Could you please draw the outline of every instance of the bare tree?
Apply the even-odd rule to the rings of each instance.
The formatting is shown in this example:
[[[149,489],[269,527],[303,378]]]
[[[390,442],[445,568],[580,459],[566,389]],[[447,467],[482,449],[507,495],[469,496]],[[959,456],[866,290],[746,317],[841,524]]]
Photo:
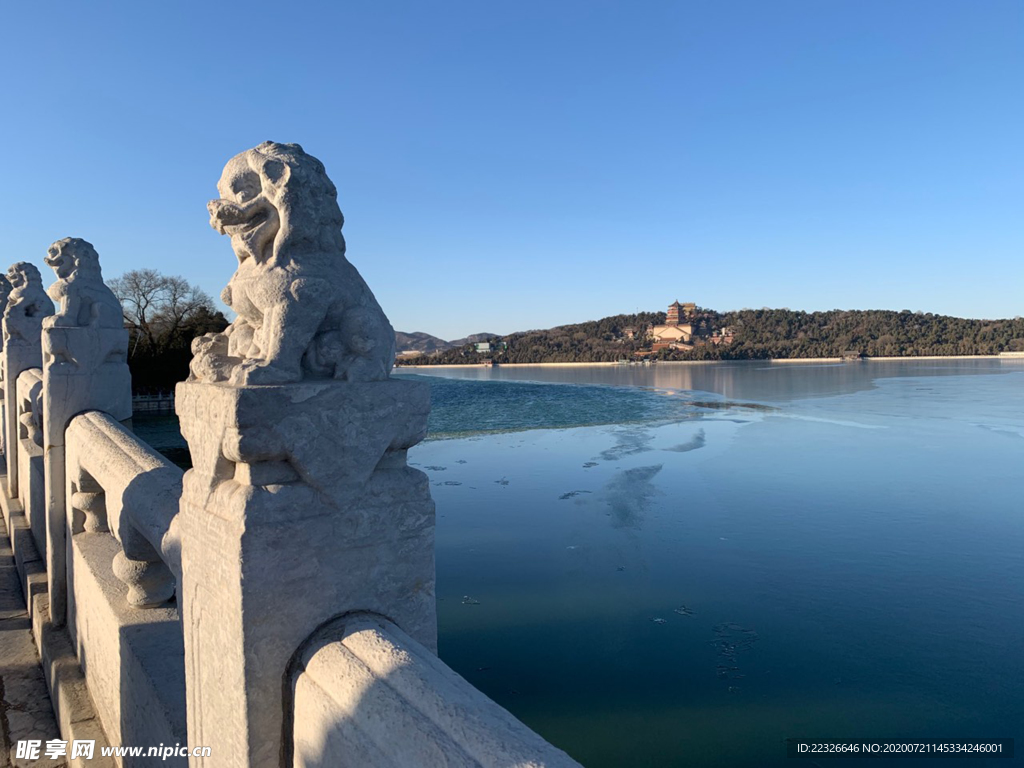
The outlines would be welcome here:
[[[131,270],[119,277],[109,281],[109,285],[121,302],[126,325],[133,335],[133,352],[143,345],[151,352],[158,352],[175,343],[183,330],[200,319],[218,314],[212,300],[208,294],[179,276],[166,276],[152,269]]]

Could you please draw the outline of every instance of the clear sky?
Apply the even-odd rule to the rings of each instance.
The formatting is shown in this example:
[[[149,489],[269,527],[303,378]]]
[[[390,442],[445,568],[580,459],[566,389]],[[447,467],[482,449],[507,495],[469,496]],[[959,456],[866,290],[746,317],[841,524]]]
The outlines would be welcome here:
[[[323,161],[339,190],[350,257],[399,331],[425,331],[448,339],[481,331],[505,333],[664,307],[675,298],[722,310],[750,307],[911,309],[973,317],[1024,315],[1024,3],[1018,0],[738,0],[671,2],[556,0],[397,2],[348,2],[5,3],[2,18],[3,109],[0,118],[8,181],[0,192],[0,227],[6,259],[41,262],[48,244],[63,236],[81,236],[97,245],[107,279],[139,266],[182,275],[217,296],[236,265],[228,241],[209,228],[205,205],[227,158],[266,139],[298,143]]]

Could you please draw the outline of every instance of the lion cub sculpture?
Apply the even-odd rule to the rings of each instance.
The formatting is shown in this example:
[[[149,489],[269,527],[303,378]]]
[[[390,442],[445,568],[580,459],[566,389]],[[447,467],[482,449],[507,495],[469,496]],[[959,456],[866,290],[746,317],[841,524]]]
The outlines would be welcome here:
[[[341,232],[344,220],[337,202],[337,192],[320,161],[304,152],[300,145],[266,142],[233,158],[227,163],[217,188],[222,198],[208,203],[212,228],[229,236],[239,265],[222,294],[222,299],[238,316],[223,334],[209,334],[194,341],[190,380],[226,381],[234,385],[272,385],[311,379],[370,381],[388,379],[395,357],[395,333],[365,281],[345,257],[346,244]]]

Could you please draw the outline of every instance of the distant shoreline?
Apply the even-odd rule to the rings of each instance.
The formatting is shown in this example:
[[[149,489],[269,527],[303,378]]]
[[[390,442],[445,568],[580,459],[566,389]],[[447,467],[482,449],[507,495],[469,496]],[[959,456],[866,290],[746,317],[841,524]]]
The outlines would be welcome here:
[[[994,359],[1017,359],[1012,355],[955,355],[915,356],[885,356],[856,358],[847,362],[872,362],[905,361],[948,360],[971,360]],[[777,358],[765,360],[767,362],[788,364],[814,362],[845,362],[842,357],[830,357],[828,358]]]
[[[911,361],[960,360],[983,360],[987,359],[1016,360],[1024,361],[1024,353],[1002,354],[992,355],[907,356],[865,357],[847,361],[840,357],[806,358],[778,358],[735,360],[699,360],[657,361],[654,367],[669,365],[707,365],[736,362],[756,362],[778,364],[839,363]],[[546,363],[503,363],[492,365],[500,368],[543,367],[630,367],[617,362],[548,362]],[[417,365],[408,364],[396,367],[396,369],[423,369],[474,368],[493,367],[480,363],[463,363],[465,364]]]

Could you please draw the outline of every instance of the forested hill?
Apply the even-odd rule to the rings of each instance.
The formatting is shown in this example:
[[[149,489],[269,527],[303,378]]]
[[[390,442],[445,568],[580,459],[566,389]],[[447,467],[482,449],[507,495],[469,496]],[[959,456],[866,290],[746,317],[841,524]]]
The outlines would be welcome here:
[[[909,311],[867,310],[837,310],[810,313],[779,309],[761,309],[722,313],[719,322],[736,330],[736,338],[733,345],[715,350],[694,349],[693,356],[702,357],[701,352],[720,352],[722,357],[736,359],[822,357],[837,357],[849,349],[872,356],[974,355],[1024,349],[1024,319],[1002,320],[974,320]]]
[[[628,340],[623,332],[627,328],[642,330],[653,323],[664,323],[665,312],[611,316],[598,321],[591,321],[544,330],[532,330],[491,338],[493,352],[477,354],[471,344],[448,350],[436,355],[413,358],[411,364],[449,364],[474,363],[488,358],[500,363],[568,362],[594,362],[613,361],[625,357],[633,357],[635,352],[645,348],[641,340]]]
[[[732,327],[735,341],[728,345],[699,344],[692,350],[661,350],[654,355],[660,359],[743,359],[837,357],[850,350],[869,356],[906,356],[995,354],[1005,351],[1024,351],[1024,319],[1000,320],[974,320],[907,311],[867,310],[837,310],[810,313],[783,309],[744,310],[722,313],[700,309],[701,324],[706,332]],[[511,334],[494,340],[491,353],[476,353],[470,345],[415,359],[414,364],[448,364],[473,363],[491,358],[495,363],[604,362],[633,358],[652,345],[645,333],[648,326],[665,322],[664,312],[614,316],[595,321]],[[628,339],[624,329],[636,328],[637,338]]]

